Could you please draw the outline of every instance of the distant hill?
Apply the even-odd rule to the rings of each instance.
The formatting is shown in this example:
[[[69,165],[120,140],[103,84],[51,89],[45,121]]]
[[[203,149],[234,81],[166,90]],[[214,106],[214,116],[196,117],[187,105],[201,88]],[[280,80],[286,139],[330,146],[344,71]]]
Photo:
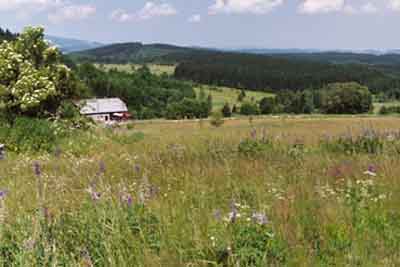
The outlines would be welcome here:
[[[122,43],[114,44],[83,51],[72,53],[71,56],[74,60],[81,61],[85,61],[101,63],[138,63],[156,61],[161,61],[165,56],[173,54],[180,55],[184,55],[196,51],[197,49],[164,44],[144,44],[137,42],[131,43]]]
[[[400,65],[400,50],[391,50],[389,54],[382,54],[377,50],[366,50],[371,53],[362,52],[332,51],[320,51],[316,49],[222,49],[212,48],[186,47],[164,44],[143,44],[139,42],[134,42],[130,43],[118,43],[78,52],[70,54],[77,61],[85,61],[101,63],[141,63],[145,62],[172,63],[179,63],[188,59],[194,55],[206,56],[210,52],[218,51],[224,53],[254,54],[264,56],[271,56],[280,58],[313,61],[340,64],[356,64],[379,65],[387,66]]]
[[[87,50],[103,46],[105,45],[97,42],[95,42],[82,40],[67,38],[59,37],[50,35],[46,35],[45,38],[51,43],[56,46],[60,48],[61,51],[65,53],[69,53],[78,51]]]

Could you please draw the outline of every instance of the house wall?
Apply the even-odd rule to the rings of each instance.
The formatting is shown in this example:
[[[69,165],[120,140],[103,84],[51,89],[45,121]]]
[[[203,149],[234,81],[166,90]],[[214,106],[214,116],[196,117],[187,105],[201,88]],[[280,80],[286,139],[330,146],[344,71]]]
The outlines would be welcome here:
[[[96,121],[102,121],[100,122],[109,121],[111,117],[111,114],[94,114],[92,115],[88,115],[87,117],[91,118]]]

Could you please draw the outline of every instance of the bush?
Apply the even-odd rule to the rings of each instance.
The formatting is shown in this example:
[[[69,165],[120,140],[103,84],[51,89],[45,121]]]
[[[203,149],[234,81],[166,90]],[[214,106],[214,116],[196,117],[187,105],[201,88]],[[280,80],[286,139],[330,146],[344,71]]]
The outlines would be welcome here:
[[[400,106],[382,106],[379,112],[379,114],[383,115],[394,114],[400,114]]]
[[[276,109],[275,106],[276,105],[275,98],[271,97],[264,97],[260,102],[260,104],[259,105],[261,114],[270,114],[274,113]]]
[[[223,125],[224,124],[223,115],[221,112],[214,112],[211,117],[210,124],[215,127],[219,127]]]
[[[238,150],[239,153],[244,155],[247,156],[256,156],[267,151],[272,149],[273,145],[271,141],[267,139],[264,138],[260,140],[256,138],[247,138],[239,143]]]
[[[260,114],[260,112],[258,107],[255,103],[249,102],[245,102],[247,103],[243,103],[240,109],[240,114],[243,115],[249,116],[250,115],[256,115]]]
[[[206,101],[197,100],[195,99],[186,98],[180,102],[170,104],[167,108],[165,116],[168,119],[172,119],[174,120],[180,119],[207,118],[209,115],[209,104],[208,100]]]
[[[46,120],[26,118],[25,117],[21,117],[16,119],[13,125],[2,125],[0,129],[0,142],[5,144],[8,150],[15,152],[30,152],[45,151],[50,152],[55,146],[56,141],[58,137],[56,133],[56,129],[52,123]]]
[[[225,103],[224,107],[222,109],[222,113],[225,118],[228,118],[232,116],[232,111],[228,103]]]

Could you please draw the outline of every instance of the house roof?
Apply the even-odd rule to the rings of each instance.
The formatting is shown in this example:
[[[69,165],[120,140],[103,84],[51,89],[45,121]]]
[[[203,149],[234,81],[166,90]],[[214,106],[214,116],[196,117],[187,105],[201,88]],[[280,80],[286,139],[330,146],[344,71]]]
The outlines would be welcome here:
[[[101,99],[90,99],[84,100],[80,102],[81,106],[81,108],[80,113],[84,115],[97,114],[111,113],[115,113],[128,112],[128,109],[126,105],[121,99],[117,98],[105,98]]]

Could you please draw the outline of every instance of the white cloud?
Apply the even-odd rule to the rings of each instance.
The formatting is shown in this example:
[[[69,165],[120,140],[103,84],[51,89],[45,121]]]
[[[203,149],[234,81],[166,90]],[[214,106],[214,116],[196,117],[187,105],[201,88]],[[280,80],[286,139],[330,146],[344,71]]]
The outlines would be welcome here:
[[[131,14],[122,9],[117,9],[112,12],[110,17],[112,21],[123,22],[129,21],[134,19],[134,14]]]
[[[307,14],[317,14],[335,12],[341,12],[348,15],[363,14],[374,14],[379,11],[378,7],[372,2],[366,2],[365,1],[363,5],[356,7],[348,2],[352,2],[353,1],[337,0],[303,0],[298,9],[300,13]],[[400,0],[389,0],[392,1],[399,1],[399,10],[400,8]]]
[[[283,0],[215,0],[215,3],[209,7],[209,14],[213,15],[221,13],[232,14],[252,13],[253,14],[265,14],[269,12],[278,6],[283,4]]]
[[[358,10],[354,7],[353,6],[348,4],[347,6],[346,4],[343,8],[343,12],[346,14],[350,15],[357,14],[358,12]]]
[[[395,11],[400,11],[400,0],[389,0],[389,8]]]
[[[162,3],[158,4],[153,2],[147,2],[144,7],[135,13],[130,13],[122,9],[118,9],[113,11],[111,15],[111,19],[118,22],[123,22],[139,20],[147,20],[155,17],[172,16],[176,15],[178,12],[173,6],[167,3]]]
[[[373,3],[369,2],[365,4],[361,7],[361,12],[363,13],[370,14],[377,13],[378,11],[378,9]]]
[[[56,10],[48,16],[49,20],[54,23],[57,23],[65,21],[70,21],[81,20],[86,19],[96,13],[96,7],[95,7],[91,5],[68,5],[60,8]]]
[[[194,14],[196,15],[191,15],[193,16],[189,17],[188,21],[191,23],[199,23],[201,20],[201,15],[199,14]]]
[[[26,19],[41,12],[46,12],[49,20],[54,23],[57,23],[65,21],[78,20],[85,19],[92,15],[96,14],[96,10],[95,6],[82,4],[80,5],[75,5],[66,0],[0,0],[0,11],[9,11],[16,13],[17,18],[21,18]]]
[[[22,11],[27,12],[28,10],[35,11],[39,11],[51,8],[54,8],[63,5],[63,1],[61,0],[0,0],[0,10],[3,11]]]
[[[300,13],[309,14],[326,13],[338,11],[344,10],[343,9],[345,5],[345,0],[304,0],[304,2],[300,5],[299,9]]]

